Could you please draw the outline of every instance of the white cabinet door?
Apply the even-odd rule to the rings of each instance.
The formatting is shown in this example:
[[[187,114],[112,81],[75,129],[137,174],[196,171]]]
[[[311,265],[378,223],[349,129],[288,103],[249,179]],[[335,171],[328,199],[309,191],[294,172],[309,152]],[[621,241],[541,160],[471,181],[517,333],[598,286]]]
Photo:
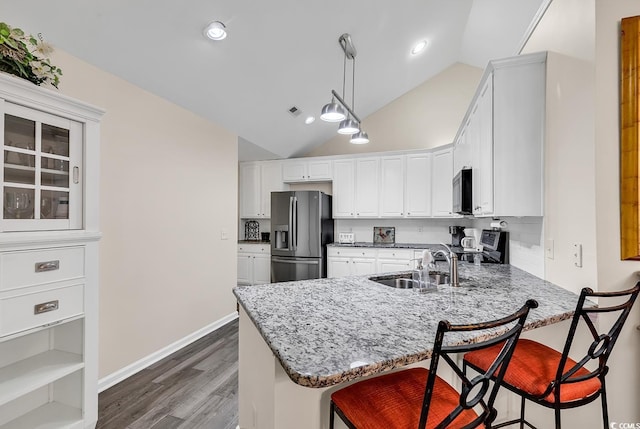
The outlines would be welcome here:
[[[351,265],[350,258],[334,257],[329,257],[327,261],[327,276],[332,278],[339,277],[343,277],[351,275]]]
[[[449,146],[448,148],[439,150],[432,153],[432,213],[433,217],[452,217],[453,195],[452,183],[453,177],[453,169],[452,150]]]
[[[454,169],[454,175],[464,168],[472,168],[472,152],[470,142],[468,138],[469,119],[465,125],[465,126],[460,133],[454,145],[453,151]]]
[[[402,261],[398,260],[390,259],[379,259],[377,263],[377,272],[382,273],[408,270],[412,268],[409,260]]]
[[[244,253],[239,253],[237,259],[237,282],[240,284],[252,284],[253,280],[252,271],[253,273],[253,268],[252,255]]]
[[[307,164],[307,179],[311,181],[328,181],[332,180],[332,160],[318,160],[316,161],[309,161]]]
[[[492,75],[490,75],[481,91],[477,101],[476,111],[472,119],[473,125],[476,135],[474,156],[475,160],[473,167],[473,210],[475,215],[487,215],[493,213],[493,176],[494,172],[493,163],[493,94]]]
[[[543,153],[546,85],[545,81],[546,65],[544,58],[539,57],[537,61],[497,68],[494,73],[494,181],[493,216],[543,216]]]
[[[432,193],[431,174],[431,153],[406,155],[406,179],[404,199],[405,203],[405,211],[406,217],[427,217],[431,216],[431,197]]]
[[[355,169],[353,160],[342,160],[334,162],[333,169],[333,197],[332,202],[334,218],[349,218],[354,217],[355,213],[354,208],[355,184]]]
[[[271,270],[271,259],[269,255],[253,255],[253,284],[262,284],[271,283],[271,278],[270,274]]]
[[[379,217],[379,184],[378,180],[379,162],[379,158],[363,158],[356,160],[356,177],[355,182],[356,186],[355,199],[355,211],[357,217]]]
[[[376,258],[353,258],[352,260],[351,267],[352,275],[361,275],[376,274]]]
[[[282,166],[280,161],[269,161],[267,162],[261,163],[261,209],[260,211],[261,217],[270,218],[271,210],[271,192],[285,190],[285,186],[282,179]]]
[[[282,171],[282,178],[284,182],[298,182],[305,181],[306,176],[307,172],[307,165],[306,161],[288,161],[283,164]]]
[[[245,163],[240,165],[240,218],[255,218],[260,217],[261,209],[261,186],[260,182],[261,178],[260,173],[260,166],[256,163]]]
[[[303,160],[289,161],[284,163],[283,168],[283,176],[282,178],[284,182],[291,182],[322,181],[328,181],[332,180],[332,161],[323,159],[321,160],[311,160],[313,161]]]
[[[380,217],[404,217],[404,206],[405,160],[404,156],[392,156],[390,157],[382,157],[380,160],[380,169],[381,173],[380,188],[381,199],[380,204]]]

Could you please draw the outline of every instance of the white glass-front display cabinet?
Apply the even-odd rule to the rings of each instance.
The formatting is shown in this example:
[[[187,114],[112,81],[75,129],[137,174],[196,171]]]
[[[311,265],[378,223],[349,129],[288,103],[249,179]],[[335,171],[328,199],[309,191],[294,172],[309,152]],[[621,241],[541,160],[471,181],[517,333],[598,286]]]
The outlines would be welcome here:
[[[2,112],[2,141],[3,163],[2,186],[2,221],[0,225],[0,231],[21,231],[82,229],[82,191],[81,168],[82,156],[82,124],[74,121],[7,102],[3,102],[1,106]]]

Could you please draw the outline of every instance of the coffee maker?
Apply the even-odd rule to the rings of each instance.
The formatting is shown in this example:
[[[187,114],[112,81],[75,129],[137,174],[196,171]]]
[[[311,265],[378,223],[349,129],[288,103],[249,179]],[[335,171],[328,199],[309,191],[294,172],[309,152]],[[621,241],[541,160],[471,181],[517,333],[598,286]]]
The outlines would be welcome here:
[[[464,230],[465,226],[449,226],[449,232],[451,235],[451,244],[452,248],[456,248],[461,247],[461,240],[465,237]]]

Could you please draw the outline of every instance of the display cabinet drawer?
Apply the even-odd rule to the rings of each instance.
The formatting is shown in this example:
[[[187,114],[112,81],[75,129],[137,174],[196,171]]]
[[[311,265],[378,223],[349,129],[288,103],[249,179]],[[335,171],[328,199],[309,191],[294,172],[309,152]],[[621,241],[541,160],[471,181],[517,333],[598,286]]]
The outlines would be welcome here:
[[[405,260],[407,261],[413,258],[413,250],[409,249],[378,249],[378,258]]]
[[[37,327],[46,325],[83,314],[84,310],[84,286],[80,284],[33,293],[9,297],[0,299],[0,337],[9,335]]]
[[[84,246],[44,249],[29,251],[8,252],[0,254],[0,290],[8,290],[21,287],[43,284],[52,282],[82,278],[85,274],[84,267]]]

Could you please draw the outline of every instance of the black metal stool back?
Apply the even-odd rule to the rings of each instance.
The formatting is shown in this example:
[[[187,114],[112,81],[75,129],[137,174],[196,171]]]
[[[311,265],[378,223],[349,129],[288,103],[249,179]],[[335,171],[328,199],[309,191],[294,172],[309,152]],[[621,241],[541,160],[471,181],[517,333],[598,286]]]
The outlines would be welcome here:
[[[489,383],[492,378],[501,382],[530,309],[537,308],[539,304],[534,300],[528,300],[524,306],[514,314],[495,321],[468,325],[453,325],[446,321],[440,321],[438,326],[422,408],[419,429],[425,428],[426,423],[437,374],[437,370],[440,357],[446,362],[460,379],[462,383],[459,404],[435,429],[446,428],[463,410],[480,406],[482,411],[474,421],[466,425],[462,429],[469,429],[477,427],[483,423],[486,427],[490,428],[497,415],[494,404],[500,383]],[[497,345],[503,343],[502,349],[486,372],[476,376],[470,380],[456,362],[456,354],[483,349]],[[514,322],[516,323],[504,333],[496,337],[478,343],[453,346],[444,346],[443,341],[447,333],[477,331],[497,328],[501,328]]]

